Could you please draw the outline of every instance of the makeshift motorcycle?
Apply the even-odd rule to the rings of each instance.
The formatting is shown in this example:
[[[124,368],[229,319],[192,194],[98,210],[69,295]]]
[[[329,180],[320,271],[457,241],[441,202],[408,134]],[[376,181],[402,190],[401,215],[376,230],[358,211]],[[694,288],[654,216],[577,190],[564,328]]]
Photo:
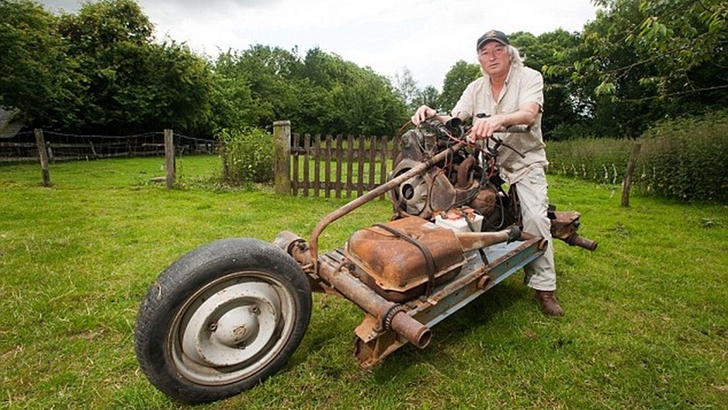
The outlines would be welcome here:
[[[496,136],[480,146],[467,141],[468,128],[456,120],[444,125],[432,120],[402,135],[401,150],[388,181],[324,217],[314,229],[308,242],[290,231],[281,232],[272,243],[250,238],[227,238],[201,246],[178,259],[162,272],[148,291],[140,307],[135,328],[135,352],[142,371],[156,388],[173,398],[190,404],[223,399],[250,389],[278,371],[298,347],[307,329],[312,309],[312,292],[323,292],[344,297],[361,308],[365,316],[355,331],[355,356],[361,366],[368,369],[407,343],[425,349],[433,336],[431,328],[496,285],[542,254],[547,240],[521,232],[519,203],[515,189],[506,190],[495,165],[499,151],[511,148]],[[318,238],[328,225],[382,194],[388,194],[395,212],[390,221],[356,231],[341,248],[319,255]],[[553,237],[593,251],[598,244],[577,234],[580,215],[576,212],[559,212],[549,208]],[[525,127],[510,127],[507,132],[523,132]]]

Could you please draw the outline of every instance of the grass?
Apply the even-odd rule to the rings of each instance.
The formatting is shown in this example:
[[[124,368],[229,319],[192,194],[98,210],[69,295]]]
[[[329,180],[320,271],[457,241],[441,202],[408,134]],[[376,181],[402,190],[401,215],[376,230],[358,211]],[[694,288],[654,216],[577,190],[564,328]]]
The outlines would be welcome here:
[[[719,205],[683,203],[633,196],[630,208],[621,208],[619,188],[550,175],[550,198],[561,210],[576,209],[583,214],[582,234],[601,243],[594,254],[557,242],[556,255],[560,299],[568,314],[559,320],[541,316],[517,274],[434,328],[433,342],[423,351],[407,345],[371,371],[361,371],[352,355],[353,331],[363,315],[351,302],[331,296],[315,294],[312,321],[301,345],[283,370],[260,386],[238,396],[197,409],[275,408],[342,409],[520,408],[555,409],[725,409],[728,398],[728,208]],[[133,326],[139,302],[157,274],[178,257],[197,246],[223,237],[248,236],[270,241],[280,230],[292,230],[306,239],[319,219],[345,203],[342,199],[279,197],[266,188],[254,190],[204,189],[220,161],[213,157],[182,157],[178,163],[182,189],[168,191],[148,179],[162,175],[163,159],[152,158],[54,164],[51,168],[52,188],[41,188],[38,165],[0,166],[0,409],[168,409],[187,408],[156,391],[140,372],[133,353]],[[391,207],[386,201],[375,201],[330,226],[320,239],[323,250],[340,246],[354,230],[389,218]]]

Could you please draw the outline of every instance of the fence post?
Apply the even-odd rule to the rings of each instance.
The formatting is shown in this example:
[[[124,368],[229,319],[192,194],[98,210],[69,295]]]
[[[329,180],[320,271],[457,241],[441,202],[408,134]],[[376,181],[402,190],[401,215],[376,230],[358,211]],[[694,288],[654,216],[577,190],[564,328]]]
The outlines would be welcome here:
[[[42,129],[34,129],[39,158],[41,166],[42,174],[42,184],[45,188],[50,186],[49,163],[49,159]]]
[[[290,169],[290,147],[291,125],[290,121],[287,120],[283,121],[275,121],[273,125],[273,132],[275,148],[274,162],[275,193],[283,195],[290,195],[291,190]]]
[[[621,207],[629,207],[629,196],[632,183],[632,179],[634,172],[635,167],[641,148],[641,143],[635,142],[632,148],[625,176],[623,183],[621,201]]]
[[[166,185],[167,189],[172,189],[174,185],[176,178],[176,166],[175,151],[173,139],[173,130],[169,129],[165,129],[164,132],[165,158],[166,180]]]

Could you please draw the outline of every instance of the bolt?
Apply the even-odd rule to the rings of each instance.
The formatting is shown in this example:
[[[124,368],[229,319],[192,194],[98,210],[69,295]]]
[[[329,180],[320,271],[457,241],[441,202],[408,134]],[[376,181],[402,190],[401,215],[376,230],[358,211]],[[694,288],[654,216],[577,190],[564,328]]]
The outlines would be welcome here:
[[[489,283],[491,279],[491,277],[487,275],[485,275],[478,280],[477,284],[477,288],[481,290],[485,289],[486,287]]]
[[[253,314],[258,315],[261,313],[259,306],[256,305],[252,307],[251,308],[250,310]]]

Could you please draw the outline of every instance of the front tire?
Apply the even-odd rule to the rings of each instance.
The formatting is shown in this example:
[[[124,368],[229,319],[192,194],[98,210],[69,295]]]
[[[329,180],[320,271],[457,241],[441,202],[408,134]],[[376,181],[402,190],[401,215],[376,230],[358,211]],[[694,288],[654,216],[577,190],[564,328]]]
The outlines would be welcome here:
[[[137,359],[143,372],[154,386],[172,398],[186,403],[199,403],[219,400],[235,395],[260,383],[282,367],[300,344],[310,320],[312,302],[309,282],[297,263],[277,246],[255,239],[235,238],[221,240],[202,246],[181,257],[163,272],[148,291],[141,305],[135,327],[135,347]]]

